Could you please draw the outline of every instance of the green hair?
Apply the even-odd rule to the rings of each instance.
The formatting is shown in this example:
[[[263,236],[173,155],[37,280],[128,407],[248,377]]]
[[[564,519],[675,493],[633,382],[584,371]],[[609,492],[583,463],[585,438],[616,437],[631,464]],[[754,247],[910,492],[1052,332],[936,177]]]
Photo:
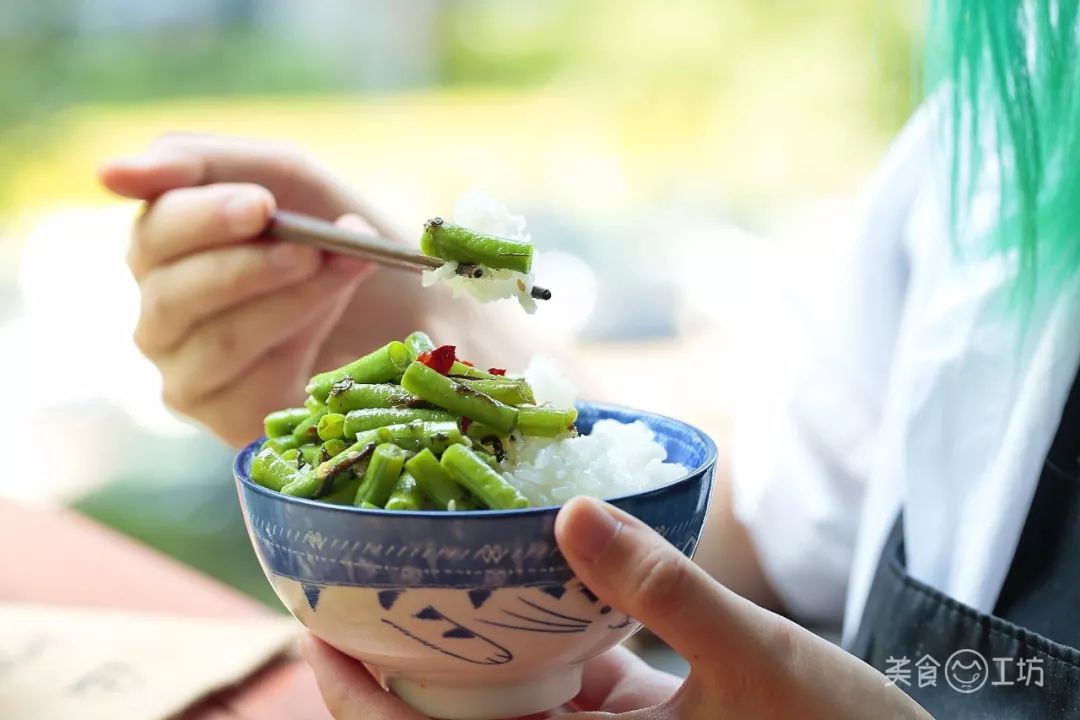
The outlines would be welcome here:
[[[950,225],[957,246],[969,246],[968,239],[983,249],[1017,255],[1019,288],[1027,295],[1056,288],[1058,283],[1080,270],[1080,85],[1078,0],[934,0],[927,37],[926,77],[928,90],[946,93],[948,145],[951,161]],[[987,228],[978,229],[972,223],[977,184],[995,176],[999,191],[997,219]]]

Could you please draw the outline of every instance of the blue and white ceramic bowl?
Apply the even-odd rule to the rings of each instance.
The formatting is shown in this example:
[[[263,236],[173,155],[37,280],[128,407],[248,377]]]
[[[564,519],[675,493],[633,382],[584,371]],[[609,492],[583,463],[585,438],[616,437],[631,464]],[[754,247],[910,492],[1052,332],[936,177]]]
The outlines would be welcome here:
[[[580,689],[582,662],[622,642],[640,626],[632,619],[602,602],[577,580],[557,548],[553,529],[558,507],[478,512],[396,512],[332,505],[281,495],[249,480],[250,463],[260,444],[256,441],[243,450],[236,459],[234,472],[247,528],[259,560],[276,593],[293,615],[318,637],[371,667],[393,691],[425,715],[456,720],[480,720],[518,716],[551,709],[569,701]],[[717,447],[703,431],[667,417],[606,405],[582,404],[578,421],[579,430],[587,434],[598,419],[640,420],[651,427],[671,460],[692,469],[686,477],[654,490],[609,500],[613,504],[644,521],[689,557],[694,551],[702,528],[715,467]]]

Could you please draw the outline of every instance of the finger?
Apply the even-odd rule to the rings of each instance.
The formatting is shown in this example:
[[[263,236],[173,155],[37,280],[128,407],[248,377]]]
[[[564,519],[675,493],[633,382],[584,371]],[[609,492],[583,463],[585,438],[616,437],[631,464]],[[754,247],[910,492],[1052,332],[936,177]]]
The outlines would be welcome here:
[[[155,268],[142,278],[140,286],[142,304],[138,324],[135,331],[135,342],[145,355],[151,358],[175,348],[198,323],[227,309],[307,279],[319,270],[322,260],[321,251],[290,243],[260,241],[204,251]]]
[[[309,634],[301,644],[303,656],[311,667],[324,701],[335,720],[427,720],[396,697],[382,688],[361,664]]]
[[[635,654],[624,647],[619,646],[590,660],[585,663],[581,691],[573,702],[580,710],[600,710],[617,713],[640,709],[660,704],[671,698],[682,683],[680,679],[651,667]]]
[[[563,507],[556,519],[556,535],[560,548],[578,577],[599,597],[645,624],[693,665],[735,650],[738,642],[759,641],[762,631],[760,614],[768,614],[724,588],[638,519],[593,498],[578,497]]]
[[[204,249],[253,238],[265,229],[275,208],[275,199],[265,188],[252,184],[220,184],[203,187],[178,189],[167,192],[151,204],[136,222],[128,263],[137,279],[158,265]]]
[[[268,351],[320,322],[322,315],[339,307],[342,295],[353,291],[360,271],[353,265],[327,263],[324,269],[312,277],[292,286],[253,300],[215,316],[198,325],[175,351],[155,358],[163,374],[166,401],[181,412],[239,377]]]

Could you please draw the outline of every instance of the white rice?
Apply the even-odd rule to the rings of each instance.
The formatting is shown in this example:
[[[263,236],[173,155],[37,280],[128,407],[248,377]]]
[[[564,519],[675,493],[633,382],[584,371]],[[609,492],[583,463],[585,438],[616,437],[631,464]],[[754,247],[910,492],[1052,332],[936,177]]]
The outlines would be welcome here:
[[[514,436],[503,468],[504,474],[535,506],[560,505],[577,495],[586,495],[606,499],[659,487],[686,474],[689,470],[681,464],[665,462],[667,455],[665,448],[657,442],[651,428],[639,421],[627,424],[612,420],[601,420],[595,423],[590,434],[557,440],[544,438]],[[537,356],[524,374],[532,386],[538,402],[564,408],[573,406],[577,390],[560,372],[552,360]]]
[[[454,297],[467,294],[484,303],[515,297],[525,311],[531,314],[536,311],[536,303],[530,294],[535,281],[532,273],[525,274],[507,269],[486,269],[485,277],[476,279],[456,274],[457,262],[447,262],[441,268],[422,272],[422,285],[426,288],[441,282],[451,289]],[[531,243],[531,237],[527,231],[524,217],[510,213],[504,206],[487,194],[474,189],[459,198],[453,209],[452,222],[478,232],[517,241]]]

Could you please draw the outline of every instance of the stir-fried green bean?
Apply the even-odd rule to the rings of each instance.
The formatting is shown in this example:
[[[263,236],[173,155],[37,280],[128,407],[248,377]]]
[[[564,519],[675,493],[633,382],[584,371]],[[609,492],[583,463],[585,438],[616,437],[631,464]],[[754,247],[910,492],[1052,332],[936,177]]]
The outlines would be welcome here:
[[[443,468],[434,454],[430,450],[425,448],[405,462],[405,468],[413,476],[423,492],[440,509],[446,509],[452,502],[459,507],[466,502],[468,495],[467,490],[453,479]]]
[[[328,459],[336,456],[349,447],[349,443],[342,439],[336,438],[327,441],[323,443],[322,448],[323,453]]]
[[[264,420],[264,428],[266,436],[270,438],[279,437],[290,435],[301,422],[307,418],[310,412],[307,408],[291,408],[273,412],[267,415]]]
[[[321,500],[328,503],[344,505],[353,505],[355,500],[356,494],[361,483],[361,478],[350,473],[340,487],[336,487],[321,498]]]
[[[375,448],[356,496],[356,503],[367,502],[380,507],[384,506],[393,491],[405,461],[408,457],[409,453],[397,445],[388,442],[380,444]]]
[[[498,379],[505,376],[495,375],[459,361],[455,360],[448,374],[455,379],[465,378],[476,379]]]
[[[327,399],[327,406],[331,412],[344,414],[357,409],[408,407],[427,407],[427,403],[398,385],[384,384],[360,384],[348,379],[334,385]]]
[[[315,467],[321,462],[321,447],[316,444],[305,444],[299,448],[300,457],[304,464]]]
[[[286,436],[269,438],[262,444],[262,449],[271,448],[280,453],[284,452],[288,450],[297,448],[299,444],[295,438],[291,435],[284,435]]]
[[[576,409],[564,410],[550,407],[518,406],[519,411],[517,428],[522,434],[545,437],[558,437],[572,433],[577,416]]]
[[[293,438],[301,445],[307,443],[317,442],[319,439],[317,428],[318,424],[321,419],[328,411],[323,408],[312,413],[297,425],[292,434]]]
[[[416,359],[421,353],[430,351],[436,348],[435,344],[425,332],[417,330],[410,334],[404,339],[404,343],[410,351],[413,359]]]
[[[281,491],[283,487],[304,477],[293,463],[285,459],[274,449],[270,447],[264,447],[255,457],[252,462],[251,473],[252,480],[272,490]]]
[[[358,383],[377,383],[397,380],[413,358],[408,349],[402,342],[392,341],[385,346],[338,369],[318,374],[309,381],[306,390],[308,394],[321,401],[325,402],[334,384],[348,377]]]
[[[334,439],[340,439],[346,436],[344,431],[345,421],[345,415],[333,412],[328,412],[319,421],[317,425],[317,433],[319,438],[324,442]]]
[[[535,398],[531,387],[524,379],[497,377],[489,379],[485,378],[475,379],[459,379],[458,381],[465,386],[489,396],[503,403],[515,406],[535,403]]]
[[[385,506],[386,510],[410,510],[415,511],[423,508],[425,498],[415,478],[406,471],[401,474]]]
[[[305,400],[304,407],[311,413],[313,413],[326,408],[325,404],[321,401],[309,395]]]
[[[387,426],[409,423],[414,421],[429,422],[451,422],[455,421],[455,416],[444,411],[436,410],[401,408],[371,408],[351,411],[344,419],[342,434],[345,438],[352,437],[361,432]]]
[[[450,476],[469,490],[471,494],[492,509],[515,509],[529,507],[529,501],[497,471],[492,468],[481,458],[468,448],[461,445],[456,445],[449,448],[443,453],[440,463]]]
[[[456,423],[452,422],[423,422],[417,421],[406,424],[388,426],[367,432],[375,433],[380,442],[391,442],[411,451],[417,451],[426,448],[437,454],[443,453],[447,447],[456,444],[465,444],[469,442],[462,434]]]
[[[401,380],[402,386],[416,395],[438,406],[477,422],[483,423],[494,428],[502,434],[509,434],[516,422],[517,416],[516,409],[466,386],[441,374],[421,363],[415,361],[406,370]]]
[[[475,232],[448,222],[440,218],[435,218],[426,222],[421,239],[421,249],[425,254],[451,261],[481,265],[491,268],[503,268],[525,273],[530,271],[532,261],[533,247],[530,243],[521,242]]]

